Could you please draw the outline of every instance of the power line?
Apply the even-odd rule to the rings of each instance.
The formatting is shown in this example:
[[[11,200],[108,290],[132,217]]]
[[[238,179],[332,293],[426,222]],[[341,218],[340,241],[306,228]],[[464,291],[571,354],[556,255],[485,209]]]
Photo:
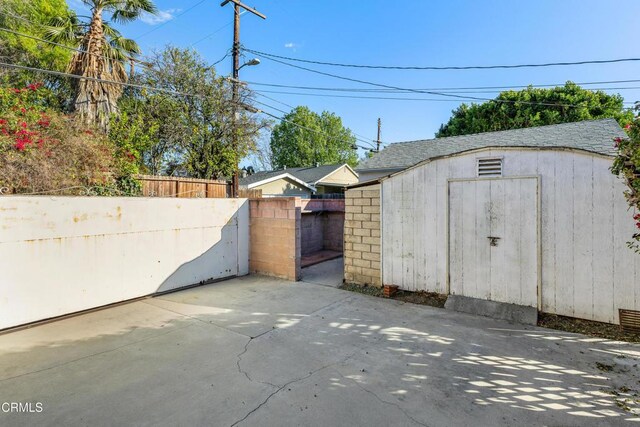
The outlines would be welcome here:
[[[319,131],[309,128],[305,127],[287,119],[278,116],[262,110],[258,110],[258,113],[264,114],[275,119],[292,124],[293,125],[302,129],[321,134],[330,138],[334,139],[337,137],[332,137],[323,132]],[[357,148],[360,148],[367,151],[371,149],[366,147],[365,147],[355,144]]]
[[[383,88],[415,93],[429,94],[460,99],[462,100],[491,101],[501,103],[531,105],[535,105],[576,108],[584,107],[580,105],[548,103],[540,102],[517,101],[496,99],[468,96],[464,96],[440,92],[405,88],[361,80],[324,72],[292,64],[273,58],[267,56],[263,56],[255,51],[245,50],[258,56],[284,65],[310,72],[326,76],[344,80]]]
[[[296,108],[296,107],[273,98],[263,94],[266,91],[261,91],[251,90],[251,93],[261,96],[270,100],[288,107],[292,109]],[[367,137],[357,133],[353,131],[351,131],[353,135],[362,138],[361,142],[364,142],[369,143]]]
[[[47,74],[84,80],[94,81],[104,83],[136,88],[141,89],[145,89],[177,95],[184,96],[198,96],[193,94],[145,85],[122,82],[86,76],[82,76],[68,73],[31,67],[8,63],[0,62],[0,67],[22,70],[24,71],[39,72]]]
[[[275,91],[264,90],[260,92],[253,90],[255,92],[260,94],[263,93],[268,93],[283,94],[305,96],[321,97],[336,98],[359,99],[391,100],[408,101],[421,101],[444,102],[459,102],[465,99],[453,99],[431,98],[415,98],[393,97],[371,96],[344,95],[328,94],[301,93],[299,92]],[[469,101],[473,101],[473,99],[468,99]]]
[[[459,102],[465,99],[453,99],[431,98],[419,98],[397,97],[373,96],[351,95],[345,95],[321,93],[290,92],[286,91],[277,91],[265,90],[257,91],[253,88],[252,91],[261,94],[266,93],[291,95],[302,96],[319,97],[334,98],[357,99],[383,100],[404,101],[436,102]],[[635,87],[627,89],[640,89],[640,87]],[[469,101],[473,101],[475,99],[470,98]]]
[[[395,93],[402,93],[406,92],[389,89],[359,88],[343,88],[323,87],[301,86],[256,82],[246,81],[246,83],[259,86],[275,87],[282,88],[308,90],[334,91],[343,92],[372,92]],[[416,88],[417,90],[444,91],[481,90],[479,89],[515,89],[526,88],[530,86],[536,88],[553,87],[564,86],[566,83],[548,84],[514,85],[508,86],[488,86],[466,87],[421,88]],[[636,79],[634,80],[621,80],[609,81],[587,82],[574,83],[579,86],[592,85],[631,83],[638,83],[640,80]]]
[[[191,48],[197,44],[207,39],[221,31],[235,22],[233,20],[212,32],[200,39],[190,45],[189,48]],[[244,15],[247,11],[241,11],[240,16]]]
[[[176,15],[170,19],[162,23],[161,23],[148,31],[136,37],[136,39],[140,39],[174,21],[178,18],[187,13],[198,6],[208,0],[200,0],[180,13]]]
[[[210,65],[210,67],[212,67],[216,65],[221,62],[229,56],[231,52],[230,53],[230,49],[229,49],[222,58],[215,62]]]
[[[75,48],[70,46],[58,43],[48,40],[27,34],[16,31],[2,27],[0,27],[0,31],[10,33],[18,36],[27,38],[59,47],[72,51],[89,55],[113,61],[114,59],[107,56],[94,53],[79,48]],[[151,71],[156,71],[151,68],[145,65],[139,60],[132,57],[126,59],[132,60],[139,64],[140,67]]]
[[[287,122],[292,123],[302,128],[313,132],[317,132],[322,133],[326,136],[330,136],[325,133],[309,128],[305,127],[287,119],[276,117],[277,118],[283,121]],[[265,106],[286,115],[289,113],[285,111],[278,108],[262,102],[254,100],[255,103]],[[366,139],[362,139],[355,136],[355,133],[352,132],[357,141],[364,143],[373,145],[368,141]]]
[[[252,90],[252,93],[254,93],[265,98],[275,102],[279,104],[283,105],[292,109],[296,108],[295,107],[291,105],[275,99],[266,95],[265,96],[263,92],[257,92],[259,91]]]
[[[349,64],[308,60],[277,55],[249,49],[244,49],[247,51],[257,55],[262,55],[286,60],[321,65],[350,68],[382,69],[391,70],[465,70],[504,69],[531,68],[536,68],[556,66],[566,66],[615,63],[640,61],[640,58],[625,58],[601,60],[592,60],[569,62],[554,62],[526,64],[504,65],[484,65],[462,66],[393,66],[371,65]]]

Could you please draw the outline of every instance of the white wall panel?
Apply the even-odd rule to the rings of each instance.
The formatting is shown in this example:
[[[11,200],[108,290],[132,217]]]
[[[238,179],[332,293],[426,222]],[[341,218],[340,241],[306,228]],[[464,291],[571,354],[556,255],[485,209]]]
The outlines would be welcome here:
[[[623,194],[625,187],[621,181],[610,173],[611,158],[584,152],[564,150],[508,149],[492,149],[477,151],[440,159],[409,169],[383,181],[384,192],[382,211],[385,222],[383,229],[383,282],[401,285],[404,289],[446,292],[447,274],[447,179],[476,178],[476,157],[503,156],[503,177],[534,176],[540,176],[541,299],[543,311],[614,323],[618,322],[617,308],[640,309],[640,257],[625,245],[634,232],[633,211],[629,210]]]
[[[14,196],[0,196],[0,329],[88,309],[219,278],[248,274],[248,204],[246,199],[208,199]]]

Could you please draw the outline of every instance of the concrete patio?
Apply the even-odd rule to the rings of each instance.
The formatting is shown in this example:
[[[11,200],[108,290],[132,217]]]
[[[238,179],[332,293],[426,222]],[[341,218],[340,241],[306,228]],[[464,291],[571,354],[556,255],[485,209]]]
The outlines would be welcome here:
[[[0,413],[0,425],[179,425],[248,426],[408,425],[448,426],[453,425],[619,425],[640,419],[618,405],[610,390],[638,390],[640,346],[520,325],[351,293],[316,283],[282,281],[259,276],[249,276],[119,306],[0,336],[0,401],[5,402],[42,402],[42,413]]]

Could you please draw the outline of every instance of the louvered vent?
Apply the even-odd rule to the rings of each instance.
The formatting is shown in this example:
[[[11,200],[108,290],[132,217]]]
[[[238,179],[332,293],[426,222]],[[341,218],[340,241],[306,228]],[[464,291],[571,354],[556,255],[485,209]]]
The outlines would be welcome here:
[[[503,158],[481,158],[477,160],[477,173],[479,177],[496,176],[502,176],[502,166]]]
[[[619,309],[619,314],[620,324],[625,332],[640,334],[640,311],[631,310],[623,309]]]

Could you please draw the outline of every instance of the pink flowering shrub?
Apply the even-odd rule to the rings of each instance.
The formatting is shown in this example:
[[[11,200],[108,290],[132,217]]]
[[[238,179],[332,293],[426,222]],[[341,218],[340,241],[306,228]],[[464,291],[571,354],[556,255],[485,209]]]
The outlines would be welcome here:
[[[618,154],[614,161],[612,168],[612,173],[621,177],[625,180],[628,188],[625,192],[625,196],[631,208],[637,212],[633,217],[636,225],[637,231],[632,237],[632,241],[628,242],[629,247],[640,253],[640,116],[637,116],[633,122],[625,126],[625,130],[628,136],[625,138],[615,138],[614,144],[618,151]]]
[[[123,170],[127,170],[131,161],[119,151],[106,136],[80,125],[71,117],[46,107],[47,90],[39,84],[31,84],[24,88],[0,88],[0,188],[11,193],[34,193],[53,192],[57,194],[85,194],[88,188],[92,194],[120,194],[119,185],[123,177]]]

